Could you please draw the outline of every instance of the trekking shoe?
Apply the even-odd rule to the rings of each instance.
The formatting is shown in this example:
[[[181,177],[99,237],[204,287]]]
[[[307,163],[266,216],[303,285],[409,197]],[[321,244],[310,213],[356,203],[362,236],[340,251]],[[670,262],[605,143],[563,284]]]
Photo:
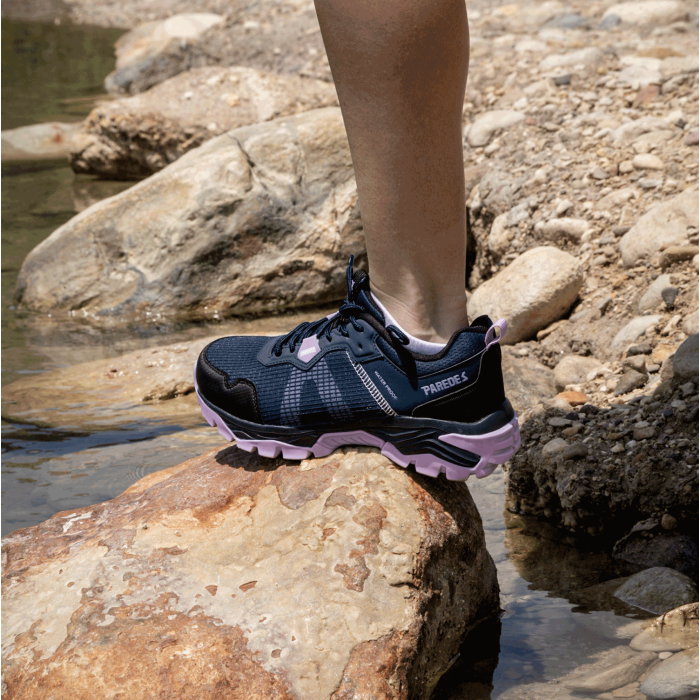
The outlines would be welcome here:
[[[506,328],[505,320],[493,324],[487,316],[478,317],[469,327],[457,331],[437,355],[420,355],[407,350],[408,337],[394,325],[385,326],[384,315],[371,298],[368,274],[360,269],[353,274],[351,257],[347,272],[347,297],[338,312],[313,323],[303,323],[287,335],[273,338],[258,336],[225,337],[212,342],[202,352],[194,368],[197,397],[205,419],[227,439],[236,441],[238,448],[264,456],[297,459],[326,456],[342,445],[374,446],[402,468],[414,463],[417,472],[435,477],[443,472],[448,480],[465,480],[471,475],[482,478],[513,456],[521,443],[517,416],[504,394],[499,342]]]

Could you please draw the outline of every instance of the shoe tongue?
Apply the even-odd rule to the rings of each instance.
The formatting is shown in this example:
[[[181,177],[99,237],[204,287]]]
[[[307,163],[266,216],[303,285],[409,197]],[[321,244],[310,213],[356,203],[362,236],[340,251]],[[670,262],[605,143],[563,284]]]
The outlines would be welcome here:
[[[353,296],[356,303],[361,306],[372,316],[383,325],[385,325],[385,320],[383,314],[374,303],[369,288],[369,276],[365,270],[356,270],[353,275]]]

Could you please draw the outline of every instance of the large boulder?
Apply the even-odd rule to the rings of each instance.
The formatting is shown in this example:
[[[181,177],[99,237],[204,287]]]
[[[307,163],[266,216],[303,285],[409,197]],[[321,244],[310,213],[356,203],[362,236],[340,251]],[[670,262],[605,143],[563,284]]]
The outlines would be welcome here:
[[[105,87],[108,92],[118,93],[142,91],[164,79],[196,65],[204,65],[208,62],[194,48],[197,39],[209,29],[222,23],[223,16],[212,13],[180,13],[164,19],[144,23],[121,36],[115,44],[116,63],[115,68],[105,79]],[[158,79],[153,79],[154,72]]]
[[[580,262],[570,254],[553,247],[538,247],[529,250],[518,257],[507,267],[479,286],[469,299],[468,310],[471,317],[487,314],[494,318],[506,318],[508,322],[508,331],[504,339],[505,343],[511,344],[528,339],[537,332],[562,316],[573,304],[583,283],[583,272]]]
[[[76,139],[71,156],[71,165],[76,173],[94,174],[111,179],[136,179],[153,174],[192,149],[213,137],[233,129],[313,109],[337,104],[336,92],[332,84],[323,81],[295,76],[280,76],[247,68],[202,67],[187,71],[135,96],[105,103],[94,109],[82,125],[80,137]]]
[[[689,228],[698,228],[698,186],[692,186],[673,198],[655,207],[642,216],[637,222],[620,240],[619,247],[624,265],[630,267],[636,265],[638,261],[647,259],[653,254],[669,246],[680,245],[687,241]]]
[[[163,314],[194,319],[218,318],[236,314],[270,312],[343,298],[345,270],[350,253],[363,256],[364,246],[351,157],[339,108],[327,108],[234,130],[209,141],[146,180],[83,211],[53,233],[27,256],[18,276],[17,299],[24,307],[38,310],[81,309],[83,313],[126,317],[149,314]]]
[[[58,514],[41,525],[17,531],[3,540],[3,681],[7,697],[41,698],[65,696],[80,700],[121,695],[134,700],[157,697],[236,698],[428,698],[435,678],[448,668],[466,632],[499,609],[494,562],[486,551],[482,523],[466,485],[426,479],[391,465],[386,458],[368,449],[338,451],[327,458],[294,463],[262,458],[232,448],[212,451],[178,466],[149,475],[112,501]]]

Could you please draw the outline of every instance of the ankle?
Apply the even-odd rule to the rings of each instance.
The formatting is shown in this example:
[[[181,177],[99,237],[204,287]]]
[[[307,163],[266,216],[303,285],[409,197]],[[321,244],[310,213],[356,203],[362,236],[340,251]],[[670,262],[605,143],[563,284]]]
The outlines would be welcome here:
[[[432,343],[447,343],[454,332],[468,325],[468,320],[466,306],[466,293],[450,296],[444,295],[440,296],[434,295],[429,298],[418,296],[411,298],[407,295],[402,298],[384,292],[370,281],[370,287],[373,294],[391,315],[403,330],[418,339]]]

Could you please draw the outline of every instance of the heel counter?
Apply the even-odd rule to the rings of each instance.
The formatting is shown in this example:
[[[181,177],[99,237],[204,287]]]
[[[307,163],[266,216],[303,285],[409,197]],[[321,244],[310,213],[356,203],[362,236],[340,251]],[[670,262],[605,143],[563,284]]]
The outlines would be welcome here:
[[[464,422],[468,423],[475,422],[500,409],[505,401],[504,383],[501,364],[502,360],[501,349],[497,343],[485,350],[482,358],[478,378],[472,385],[467,388],[431,402],[416,407],[411,414],[415,417],[430,418],[441,420]]]

